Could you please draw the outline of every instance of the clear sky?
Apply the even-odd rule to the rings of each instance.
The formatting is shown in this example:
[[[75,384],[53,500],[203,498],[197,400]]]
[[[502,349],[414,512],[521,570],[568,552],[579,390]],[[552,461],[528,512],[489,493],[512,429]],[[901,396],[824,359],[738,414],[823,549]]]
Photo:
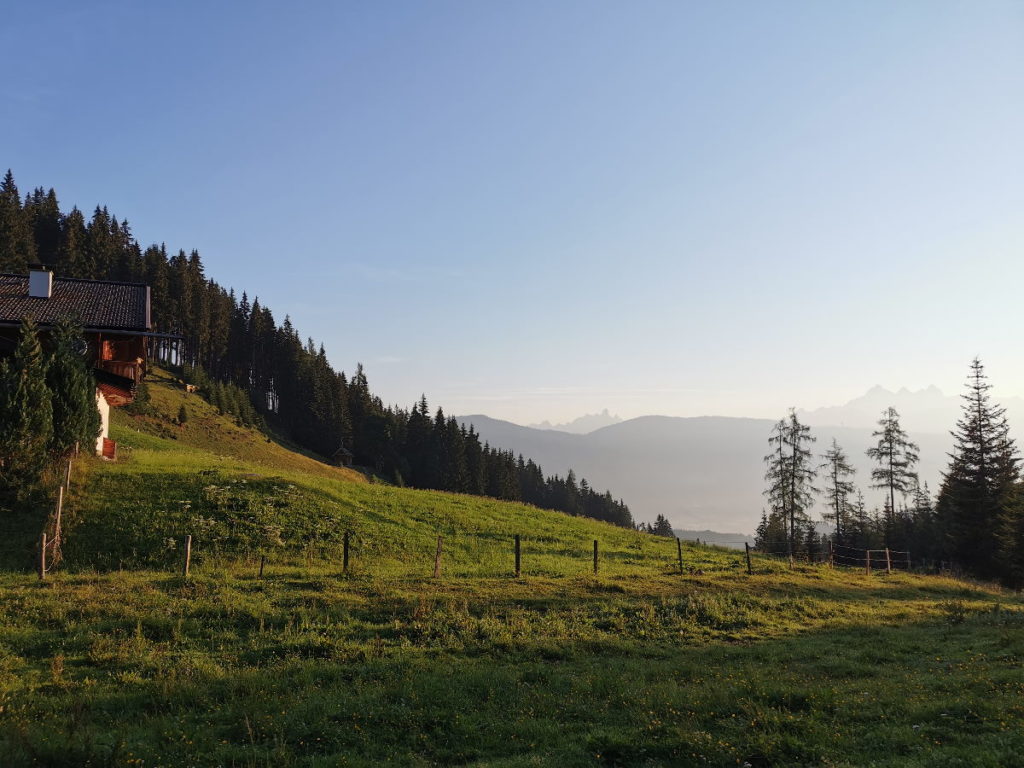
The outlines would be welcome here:
[[[846,401],[874,384],[958,390],[971,357],[981,354],[1000,393],[1024,395],[1024,4],[995,2],[431,2],[216,3],[82,2],[6,3],[0,19],[4,74],[0,81],[0,165],[11,167],[21,188],[54,186],[64,207],[103,204],[130,223],[140,243],[201,250],[210,276],[260,299],[326,346],[333,364],[350,372],[362,360],[375,390],[389,401],[410,405],[422,391],[449,413],[483,413],[519,421],[563,420],[606,407],[626,417],[648,413],[779,416],[789,405],[810,408]]]

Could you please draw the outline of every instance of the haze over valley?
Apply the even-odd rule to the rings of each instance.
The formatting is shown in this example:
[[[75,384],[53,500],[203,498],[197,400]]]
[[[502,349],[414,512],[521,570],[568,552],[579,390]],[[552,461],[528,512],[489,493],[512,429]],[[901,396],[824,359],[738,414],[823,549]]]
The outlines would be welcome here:
[[[691,417],[647,416],[621,421],[580,434],[568,429],[527,427],[481,415],[458,416],[460,422],[472,425],[490,445],[518,452],[539,462],[547,473],[564,474],[569,466],[600,488],[609,488],[628,501],[636,520],[651,521],[661,513],[677,528],[752,532],[765,505],[764,456],[768,451],[767,439],[776,420],[717,416]],[[954,442],[950,434],[961,414],[960,395],[945,395],[936,386],[917,391],[902,389],[893,392],[878,385],[860,397],[840,406],[798,412],[801,419],[812,426],[815,454],[825,453],[833,438],[846,450],[856,471],[855,482],[863,492],[869,508],[883,505],[884,491],[870,488],[870,472],[875,465],[864,453],[878,441],[871,437],[883,409],[894,405],[910,438],[920,446],[919,477],[936,494]],[[1024,400],[1012,396],[1001,402],[1007,409],[1011,427],[1024,424]],[[819,516],[823,506],[819,502],[814,513]]]

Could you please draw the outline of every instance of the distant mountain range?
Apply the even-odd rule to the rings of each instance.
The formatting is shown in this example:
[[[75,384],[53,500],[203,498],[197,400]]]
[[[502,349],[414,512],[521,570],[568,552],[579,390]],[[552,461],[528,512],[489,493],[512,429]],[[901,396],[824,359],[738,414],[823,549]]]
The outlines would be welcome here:
[[[481,415],[458,417],[460,422],[473,424],[484,440],[495,446],[520,453],[537,461],[547,473],[564,474],[569,466],[599,490],[608,489],[628,503],[636,520],[651,521],[661,513],[678,529],[754,531],[764,505],[763,459],[773,419],[647,416],[618,422],[584,434],[516,425]],[[916,392],[890,392],[878,387],[844,406],[800,412],[801,418],[813,426],[816,453],[824,453],[833,438],[846,450],[858,472],[855,479],[870,506],[882,505],[883,492],[869,488],[871,464],[864,452],[874,442],[871,435],[881,411],[890,405],[896,407],[911,438],[921,446],[920,478],[936,493],[952,447],[951,431],[959,415],[959,397],[947,397],[934,387]],[[1005,400],[1012,425],[1024,419],[1024,401],[1016,398]]]
[[[586,434],[604,427],[622,422],[621,417],[609,413],[608,409],[604,409],[600,414],[588,414],[566,423],[553,425],[548,420],[537,424],[528,425],[530,428],[544,430],[554,430],[577,434]]]
[[[915,391],[904,388],[894,392],[876,385],[864,395],[841,406],[826,407],[809,411],[799,410],[800,419],[813,426],[832,425],[854,427],[874,427],[884,409],[894,407],[900,413],[902,426],[909,432],[923,432],[946,433],[955,428],[955,424],[960,415],[962,399],[958,396],[946,396],[935,386]],[[1005,407],[1011,424],[1024,424],[1024,399],[1015,397],[1001,398],[994,396],[995,400]]]

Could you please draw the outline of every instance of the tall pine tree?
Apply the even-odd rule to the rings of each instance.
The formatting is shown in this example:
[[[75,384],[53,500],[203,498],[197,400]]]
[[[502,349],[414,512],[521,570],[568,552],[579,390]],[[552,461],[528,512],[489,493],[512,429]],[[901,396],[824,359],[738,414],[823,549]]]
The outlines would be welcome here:
[[[1013,519],[1014,493],[1018,478],[1018,457],[1015,442],[1010,438],[1005,409],[991,402],[989,385],[982,363],[976,358],[971,364],[966,391],[962,396],[962,414],[953,433],[954,447],[949,467],[944,476],[937,503],[937,513],[947,538],[947,551],[951,559],[974,574],[984,577],[1008,576],[1010,569],[998,538],[1008,529],[1007,521]]]

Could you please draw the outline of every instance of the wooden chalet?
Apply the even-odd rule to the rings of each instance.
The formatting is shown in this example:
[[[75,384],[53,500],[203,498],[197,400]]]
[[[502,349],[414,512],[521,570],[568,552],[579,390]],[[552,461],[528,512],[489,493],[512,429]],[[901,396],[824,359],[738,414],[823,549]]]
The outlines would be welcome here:
[[[343,467],[352,467],[354,462],[354,454],[343,445],[341,445],[337,451],[331,456],[331,463],[336,466]]]
[[[153,335],[150,314],[150,288],[145,284],[62,278],[55,277],[50,268],[42,265],[31,265],[29,275],[0,274],[0,355],[10,354],[17,342],[18,330],[23,318],[31,317],[43,333],[59,319],[72,318],[82,325],[87,348],[83,351],[92,366],[97,385],[97,405],[101,413],[102,433],[97,442],[97,452],[112,458],[116,449],[109,437],[109,408],[133,402],[137,386],[146,374],[147,341]]]

